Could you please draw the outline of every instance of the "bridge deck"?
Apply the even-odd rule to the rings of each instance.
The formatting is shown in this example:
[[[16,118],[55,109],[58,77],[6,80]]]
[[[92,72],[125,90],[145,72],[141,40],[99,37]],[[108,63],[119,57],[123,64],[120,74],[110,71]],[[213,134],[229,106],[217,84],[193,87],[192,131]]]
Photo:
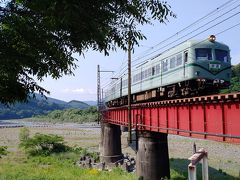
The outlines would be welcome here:
[[[131,121],[132,125],[132,128],[142,131],[143,130],[153,131],[192,137],[234,143],[240,143],[240,93],[234,93],[232,94],[225,94],[179,99],[137,104],[132,105],[131,111],[132,117]],[[121,106],[123,107],[111,108],[102,111],[104,121],[114,124],[128,126],[128,106]]]

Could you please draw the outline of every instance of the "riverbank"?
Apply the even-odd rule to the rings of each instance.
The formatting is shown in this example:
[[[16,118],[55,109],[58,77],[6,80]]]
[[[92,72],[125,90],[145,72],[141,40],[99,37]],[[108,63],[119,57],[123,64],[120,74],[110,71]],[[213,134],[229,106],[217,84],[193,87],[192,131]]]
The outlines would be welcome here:
[[[169,135],[168,139],[169,145],[169,152],[171,168],[172,173],[176,173],[177,175],[183,179],[187,178],[187,167],[189,163],[188,159],[192,154],[192,146],[195,141],[197,149],[202,148],[208,151],[208,159],[209,165],[210,179],[238,179],[240,170],[240,145],[222,143],[211,141],[195,139],[172,135]],[[100,133],[100,128],[99,124],[95,123],[82,124],[68,123],[62,123],[64,124],[56,123],[46,123],[34,123],[27,124],[30,131],[30,136],[36,133],[51,134],[56,134],[64,137],[66,143],[70,146],[78,146],[86,148],[90,151],[99,151]],[[21,128],[2,128],[0,131],[0,146],[8,146],[8,150],[11,153],[7,156],[12,156],[10,159],[24,154],[22,152],[18,147],[18,135]],[[134,150],[129,147],[127,143],[127,133],[122,133],[122,150],[124,154],[128,153],[132,156],[136,155]],[[202,170],[199,166],[197,170]],[[198,172],[198,176],[202,173]]]

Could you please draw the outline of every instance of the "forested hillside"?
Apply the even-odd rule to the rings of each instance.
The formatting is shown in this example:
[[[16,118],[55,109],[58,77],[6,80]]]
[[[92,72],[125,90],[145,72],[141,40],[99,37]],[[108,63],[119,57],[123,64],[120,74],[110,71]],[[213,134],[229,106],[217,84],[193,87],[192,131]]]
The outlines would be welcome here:
[[[235,65],[232,66],[232,73],[231,84],[229,88],[227,89],[222,90],[221,92],[224,93],[239,92],[240,92],[240,62],[239,64]]]
[[[37,94],[35,99],[33,98],[29,99],[27,103],[17,103],[14,105],[6,106],[2,104],[0,104],[0,120],[7,119],[18,119],[31,117],[37,115],[43,115],[55,110],[60,110],[72,108],[85,109],[89,107],[89,105],[83,102],[74,100],[74,101],[67,102],[52,98],[47,97],[49,98],[46,99]]]
[[[71,109],[57,110],[47,113],[49,114],[43,115],[39,115],[28,119],[29,121],[34,122],[34,121],[41,122],[51,122],[55,123],[70,122],[80,123],[89,122],[93,122],[97,120],[97,118],[98,114],[97,109],[95,106],[91,106],[86,109],[77,109],[73,108]]]

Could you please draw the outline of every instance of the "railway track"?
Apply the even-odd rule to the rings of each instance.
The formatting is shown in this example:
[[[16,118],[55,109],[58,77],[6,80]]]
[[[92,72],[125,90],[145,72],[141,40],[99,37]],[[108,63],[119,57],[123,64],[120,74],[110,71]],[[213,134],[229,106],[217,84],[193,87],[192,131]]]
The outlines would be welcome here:
[[[175,104],[194,103],[216,103],[236,101],[240,101],[240,92],[238,92],[234,93],[222,94],[217,94],[204,96],[190,97],[186,98],[182,98],[163,100],[150,102],[146,102],[140,103],[131,104],[132,108],[150,106],[157,106],[169,104]],[[112,109],[125,108],[129,107],[127,105],[123,105],[124,106],[115,107],[111,107],[106,109]]]
[[[219,94],[195,97],[159,101],[134,104],[131,105],[131,127],[140,131],[149,131],[160,132],[204,139],[209,139],[219,141],[226,141],[232,143],[240,143],[240,125],[239,121],[240,109],[240,92],[237,93]],[[119,125],[128,126],[129,122],[128,117],[128,106],[122,106],[120,107],[116,107],[108,108],[102,111],[104,121],[110,123]]]

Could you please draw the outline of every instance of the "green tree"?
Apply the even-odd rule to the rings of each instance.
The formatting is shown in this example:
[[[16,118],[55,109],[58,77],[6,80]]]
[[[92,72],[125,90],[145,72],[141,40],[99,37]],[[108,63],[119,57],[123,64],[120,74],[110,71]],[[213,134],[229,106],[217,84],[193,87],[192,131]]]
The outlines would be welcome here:
[[[236,77],[240,78],[240,63],[236,65],[233,65],[232,70],[232,77]]]
[[[0,159],[3,155],[7,155],[8,151],[7,153],[7,147],[5,146],[0,146]]]
[[[42,94],[49,93],[47,90],[37,84],[33,77],[42,80],[47,76],[57,79],[64,75],[73,74],[73,70],[76,68],[75,59],[71,54],[76,53],[83,54],[86,50],[91,49],[102,52],[108,55],[111,50],[116,50],[117,46],[126,51],[128,38],[131,37],[132,45],[138,45],[139,40],[146,38],[139,29],[139,25],[150,24],[152,20],[157,20],[161,23],[168,22],[168,17],[175,17],[167,3],[156,0],[147,1],[137,0],[130,1],[128,0],[119,0],[115,1],[109,0],[66,0],[62,1],[56,0],[3,0],[0,4],[0,95],[0,103],[13,103],[16,101],[26,101],[29,94],[36,91]]]
[[[63,137],[56,135],[51,135],[53,134],[48,135],[44,134],[36,133],[32,138],[22,139],[20,143],[20,147],[23,147],[29,155],[34,155],[32,156],[39,155],[45,155],[47,156],[53,153],[56,153],[65,152],[71,149],[69,148],[71,147],[66,146],[63,141],[64,141]]]
[[[239,92],[240,92],[240,63],[236,65],[233,65],[232,68],[232,77],[230,83],[230,85],[228,89],[224,89],[220,92],[224,93]]]

